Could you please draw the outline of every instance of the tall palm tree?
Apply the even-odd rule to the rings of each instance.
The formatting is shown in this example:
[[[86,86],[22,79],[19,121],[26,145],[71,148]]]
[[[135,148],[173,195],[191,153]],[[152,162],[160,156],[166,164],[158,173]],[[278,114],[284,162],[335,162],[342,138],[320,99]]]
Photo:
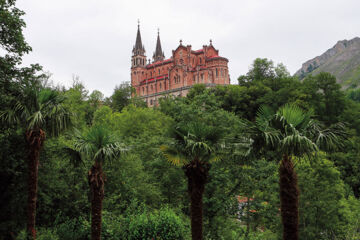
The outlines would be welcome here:
[[[105,161],[112,161],[117,158],[118,158],[120,153],[126,150],[123,146],[108,129],[102,126],[95,125],[83,133],[77,132],[75,136],[74,150],[82,156],[94,162],[88,173],[88,181],[91,193],[91,240],[101,240],[102,215],[102,206],[104,195],[104,184],[105,182],[103,170],[103,165]]]
[[[299,193],[296,172],[294,168],[294,161],[296,157],[301,157],[305,155],[310,156],[315,152],[321,149],[328,150],[341,144],[341,141],[345,136],[344,128],[342,124],[337,124],[326,129],[322,128],[321,124],[313,120],[311,111],[306,112],[296,105],[288,104],[279,109],[276,114],[273,114],[265,108],[261,107],[257,115],[256,122],[249,127],[250,137],[253,133],[253,150],[259,151],[263,143],[263,149],[271,149],[282,156],[279,169],[280,200],[281,204],[281,213],[283,228],[283,240],[297,240],[299,236],[298,229],[298,209]]]
[[[63,106],[64,98],[57,91],[47,88],[42,88],[40,82],[33,80],[28,80],[18,84],[18,91],[10,104],[11,107],[0,113],[1,120],[9,124],[16,124],[22,127],[25,131],[25,138],[27,143],[28,153],[28,189],[27,212],[27,239],[36,239],[35,221],[36,217],[37,188],[38,180],[39,155],[47,134],[50,135],[58,135],[68,127],[70,122],[70,114]]]
[[[223,142],[223,133],[220,129],[201,122],[192,122],[185,124],[180,124],[171,131],[172,142],[165,146],[161,146],[161,149],[168,161],[175,165],[182,167],[188,180],[188,192],[190,199],[191,227],[192,239],[203,240],[203,195],[210,168],[212,162],[217,161],[221,159],[220,155],[225,146]]]

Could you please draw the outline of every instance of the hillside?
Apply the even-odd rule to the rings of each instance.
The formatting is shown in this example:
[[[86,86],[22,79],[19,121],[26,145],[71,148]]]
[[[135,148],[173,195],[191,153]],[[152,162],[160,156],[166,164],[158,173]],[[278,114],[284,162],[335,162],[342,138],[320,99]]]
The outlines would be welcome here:
[[[329,72],[336,76],[337,80],[343,87],[347,87],[353,84],[360,85],[360,37],[356,37],[351,40],[345,40],[339,41],[331,48],[321,55],[314,58],[302,64],[302,67],[294,74],[302,78],[311,72],[314,75],[322,71]]]

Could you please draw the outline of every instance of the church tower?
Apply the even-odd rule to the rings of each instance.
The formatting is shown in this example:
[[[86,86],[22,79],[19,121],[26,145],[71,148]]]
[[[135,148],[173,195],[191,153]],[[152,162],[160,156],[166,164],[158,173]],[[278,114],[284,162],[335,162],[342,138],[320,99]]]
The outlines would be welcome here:
[[[140,31],[140,26],[138,20],[138,26],[136,40],[135,44],[132,51],[131,74],[131,82],[132,86],[138,86],[141,80],[141,74],[145,74],[144,73],[146,62],[146,60],[145,49],[142,43]]]
[[[165,59],[165,57],[161,47],[161,44],[159,34],[159,28],[158,30],[158,34],[157,38],[156,49],[153,55],[153,62],[161,61]]]

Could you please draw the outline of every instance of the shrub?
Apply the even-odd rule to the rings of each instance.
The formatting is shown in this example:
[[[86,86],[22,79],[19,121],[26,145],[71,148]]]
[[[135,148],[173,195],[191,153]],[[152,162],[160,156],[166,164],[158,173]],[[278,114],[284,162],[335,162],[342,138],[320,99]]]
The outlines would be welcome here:
[[[154,239],[159,240],[171,240],[175,239],[179,240],[186,239],[189,230],[184,226],[188,225],[180,217],[176,215],[174,211],[168,208],[164,208],[157,212],[151,213],[145,212],[139,215],[132,216],[128,219],[129,223],[127,234],[128,234],[127,239],[132,240],[150,240]]]
[[[50,229],[40,228],[37,232],[37,240],[59,240],[63,238],[59,238],[59,237],[54,230]],[[21,231],[16,239],[19,240],[26,240],[26,231],[24,230],[22,231]]]
[[[68,219],[61,223],[56,226],[56,232],[60,239],[84,240],[88,240],[90,235],[90,223],[85,219],[81,217],[80,217],[76,219]]]

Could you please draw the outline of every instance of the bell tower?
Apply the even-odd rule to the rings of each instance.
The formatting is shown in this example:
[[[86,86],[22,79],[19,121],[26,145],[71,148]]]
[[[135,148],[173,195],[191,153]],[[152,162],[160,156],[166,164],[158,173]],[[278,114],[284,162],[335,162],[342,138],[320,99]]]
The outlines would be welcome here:
[[[143,74],[145,68],[146,62],[145,48],[144,47],[142,43],[140,31],[140,24],[138,19],[138,26],[136,39],[135,44],[132,51],[131,66],[131,80],[132,86],[138,86],[141,80],[141,74]]]

